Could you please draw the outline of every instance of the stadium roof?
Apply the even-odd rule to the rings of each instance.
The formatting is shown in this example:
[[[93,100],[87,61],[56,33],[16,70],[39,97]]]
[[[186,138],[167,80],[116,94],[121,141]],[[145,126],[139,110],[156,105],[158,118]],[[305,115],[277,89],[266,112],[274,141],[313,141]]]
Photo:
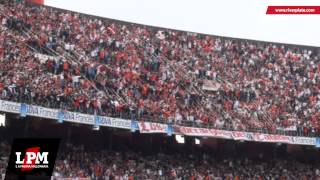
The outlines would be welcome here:
[[[319,21],[320,15],[266,15],[266,10],[268,5],[320,5],[318,0],[299,1],[291,0],[280,0],[274,1],[266,0],[262,1],[258,0],[227,0],[221,1],[203,0],[199,1],[193,0],[178,0],[174,1],[170,0],[155,1],[145,0],[124,0],[110,1],[92,0],[88,1],[84,0],[45,0],[45,4],[51,6],[104,17],[137,23],[174,29],[182,30],[215,35],[231,37],[275,42],[313,46],[320,47],[320,37],[319,33],[320,27]]]

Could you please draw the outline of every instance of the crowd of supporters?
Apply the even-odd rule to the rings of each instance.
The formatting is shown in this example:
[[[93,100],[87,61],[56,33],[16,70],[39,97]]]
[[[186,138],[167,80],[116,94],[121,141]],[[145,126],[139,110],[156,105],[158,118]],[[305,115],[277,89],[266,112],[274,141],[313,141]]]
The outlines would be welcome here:
[[[75,146],[69,144],[60,151],[55,166],[53,174],[54,179],[72,178],[77,179],[81,178],[103,180],[123,180],[152,179],[166,180],[170,179],[175,180],[231,180],[240,180],[244,179],[249,180],[320,180],[320,168],[319,164],[308,164],[292,160],[280,159],[267,159],[262,156],[256,159],[250,159],[245,157],[241,158],[239,157],[235,158],[229,157],[223,158],[205,154],[197,155],[187,154],[169,154],[161,153],[150,155],[128,151],[105,151],[101,150],[95,151],[86,150],[83,146]],[[10,147],[4,143],[0,143],[0,173],[5,174],[6,164]]]
[[[145,26],[94,17],[44,6],[38,7],[26,5],[24,2],[2,1],[0,8],[0,98],[20,102],[87,113],[128,118],[134,118],[139,120],[202,126],[221,129],[240,130],[265,130],[274,133],[280,130],[287,130],[314,135],[320,132],[319,120],[320,114],[319,74],[320,68],[318,49],[295,47],[276,44],[231,39]]]

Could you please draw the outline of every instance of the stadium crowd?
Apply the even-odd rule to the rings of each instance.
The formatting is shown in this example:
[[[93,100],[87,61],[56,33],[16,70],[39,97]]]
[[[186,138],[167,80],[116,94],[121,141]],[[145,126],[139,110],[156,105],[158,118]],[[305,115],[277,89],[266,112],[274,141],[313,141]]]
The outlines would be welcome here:
[[[68,179],[72,178],[76,179],[117,180],[153,179],[166,180],[170,179],[175,180],[184,180],[188,179],[193,180],[240,180],[244,179],[249,180],[320,180],[320,175],[319,164],[307,164],[292,160],[281,159],[271,159],[267,160],[261,156],[260,159],[238,158],[220,158],[205,154],[200,155],[182,154],[168,154],[160,153],[152,155],[127,151],[116,152],[112,151],[91,151],[86,149],[82,146],[76,146],[68,144],[64,149],[59,152],[56,162],[53,174],[53,179]],[[6,164],[10,147],[6,143],[1,143],[0,156],[0,173],[5,174]]]
[[[319,118],[320,114],[319,74],[320,70],[319,53],[315,48],[303,48],[270,43],[231,39],[151,27],[90,16],[43,6],[39,7],[26,5],[23,0],[19,3],[12,1],[1,1],[0,18],[0,99],[9,100],[93,114],[127,118],[135,118],[142,121],[154,121],[190,125],[203,126],[220,129],[241,130],[265,130],[272,133],[282,130],[296,131],[308,135],[320,134]]]

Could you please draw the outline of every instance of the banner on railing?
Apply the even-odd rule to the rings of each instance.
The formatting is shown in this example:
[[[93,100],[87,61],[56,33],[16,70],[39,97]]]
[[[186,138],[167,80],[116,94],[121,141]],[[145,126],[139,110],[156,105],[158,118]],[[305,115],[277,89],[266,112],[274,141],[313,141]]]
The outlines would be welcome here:
[[[138,130],[142,133],[161,133],[169,135],[176,134],[188,136],[205,137],[212,137],[217,138],[238,140],[245,141],[250,141],[280,143],[304,145],[312,145],[320,148],[320,138],[287,136],[285,135],[268,134],[247,132],[221,130],[204,128],[188,127],[182,126],[148,122],[139,122],[135,120],[127,120],[118,118],[114,118],[102,116],[97,116],[75,112],[65,111],[24,104],[1,100],[0,101],[0,111],[14,113],[26,116],[24,115],[38,117],[49,119],[54,119],[61,123],[64,121],[86,124],[125,129],[131,130],[133,132]]]
[[[131,121],[129,120],[122,119],[118,118],[106,117],[100,116],[100,126],[112,127],[117,128],[126,129],[130,130],[131,128]]]
[[[138,123],[139,127],[139,131],[142,133],[167,133],[167,124],[154,123],[150,122],[140,122]]]
[[[232,133],[232,137],[234,140],[245,141],[249,141],[251,139],[252,135],[248,133],[239,131],[233,131]]]
[[[231,131],[220,130],[203,128],[188,127],[180,126],[173,126],[175,135],[176,134],[179,134],[189,136],[209,137],[221,138],[226,139],[231,139],[232,137]]]
[[[316,145],[316,138],[306,137],[292,137],[292,141],[294,141],[290,144],[305,145]]]
[[[0,110],[5,112],[18,113],[19,113],[21,105],[18,103],[7,101],[0,100]]]
[[[57,119],[58,114],[58,110],[54,109],[46,108],[38,106],[28,105],[27,106],[27,115],[37,117],[52,119]]]
[[[8,101],[0,100],[0,111],[21,114],[31,116],[57,120],[60,122],[66,121],[76,123],[89,124],[94,125],[95,123],[94,115],[85,114],[76,112],[65,111],[61,111],[57,109],[54,109],[37,106],[17,103]],[[117,128],[130,129],[131,127],[131,121],[117,118],[105,117],[99,116],[99,122],[98,122],[100,126],[114,127]]]
[[[282,143],[291,144],[292,142],[292,141],[290,136],[280,135],[269,134],[255,133],[251,133],[252,135],[252,140],[254,141],[261,142],[265,142]]]
[[[91,124],[91,125],[95,124],[94,117],[93,115],[84,114],[82,113],[72,112],[66,111],[65,114],[64,119],[65,117],[65,121],[74,122],[74,123]]]

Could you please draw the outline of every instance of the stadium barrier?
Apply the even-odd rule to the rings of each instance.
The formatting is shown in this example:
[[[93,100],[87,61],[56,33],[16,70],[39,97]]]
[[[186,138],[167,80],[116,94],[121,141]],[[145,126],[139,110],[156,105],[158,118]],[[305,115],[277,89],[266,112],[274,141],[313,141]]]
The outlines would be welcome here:
[[[85,124],[99,126],[118,128],[134,131],[138,130],[142,133],[159,133],[171,135],[175,134],[198,137],[209,137],[227,139],[245,141],[267,142],[272,143],[278,143],[302,145],[308,145],[320,147],[320,138],[312,137],[292,136],[286,135],[268,134],[255,132],[233,131],[204,128],[190,127],[177,125],[160,123],[147,122],[124,119],[101,116],[80,113],[48,108],[9,101],[0,100],[0,111],[18,114],[22,117],[30,116],[56,120],[59,122],[67,121],[68,122]]]

